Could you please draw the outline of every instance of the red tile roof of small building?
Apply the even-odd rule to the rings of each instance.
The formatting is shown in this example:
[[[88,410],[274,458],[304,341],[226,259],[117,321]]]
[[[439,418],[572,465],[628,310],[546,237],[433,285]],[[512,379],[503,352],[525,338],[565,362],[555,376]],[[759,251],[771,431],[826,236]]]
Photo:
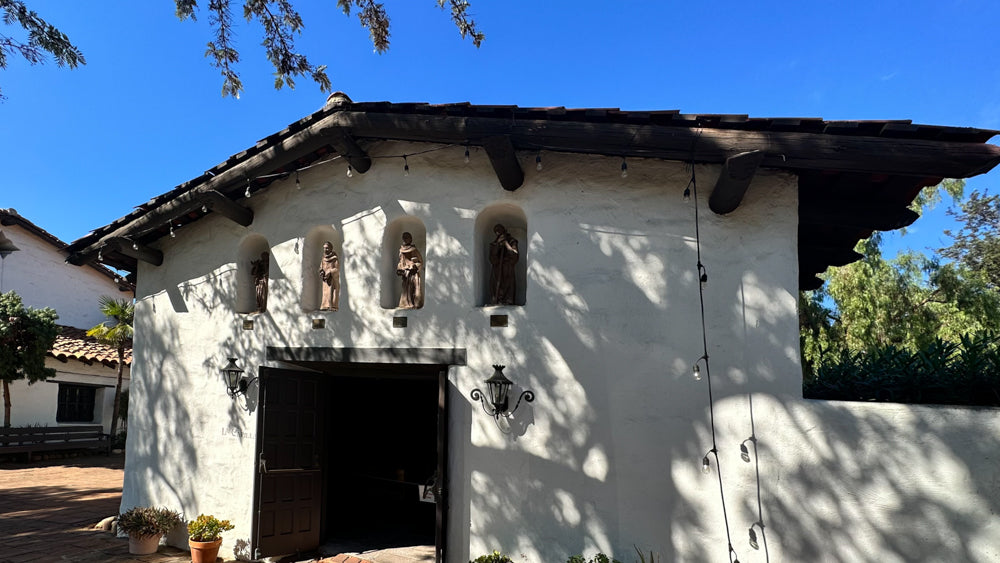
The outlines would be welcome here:
[[[109,367],[116,367],[118,362],[118,353],[114,347],[101,343],[94,337],[87,336],[87,330],[68,326],[60,326],[62,331],[56,340],[48,354],[62,361],[72,359],[82,361],[88,364],[98,362]],[[132,342],[128,341],[125,350],[125,364],[130,366],[132,358]]]

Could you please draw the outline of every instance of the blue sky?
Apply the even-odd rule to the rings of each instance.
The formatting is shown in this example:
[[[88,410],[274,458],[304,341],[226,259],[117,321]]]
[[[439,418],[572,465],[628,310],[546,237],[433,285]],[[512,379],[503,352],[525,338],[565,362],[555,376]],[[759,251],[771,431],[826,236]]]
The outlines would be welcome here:
[[[502,104],[526,106],[615,107],[630,110],[678,109],[686,113],[732,113],[763,117],[820,117],[828,119],[910,119],[918,123],[1000,129],[1000,66],[993,61],[1000,42],[1000,4],[994,0],[791,2],[563,1],[471,0],[473,15],[487,37],[480,50],[464,40],[433,0],[385,0],[393,24],[390,52],[378,56],[356,18],[343,16],[332,0],[296,0],[307,26],[296,44],[316,64],[327,64],[333,87],[360,101]],[[293,90],[274,91],[272,71],[262,53],[259,28],[241,23],[238,40],[243,59],[239,67],[246,91],[239,100],[220,97],[221,77],[202,55],[211,36],[205,11],[196,22],[177,20],[172,0],[102,3],[28,0],[28,6],[68,35],[83,51],[88,64],[73,71],[49,63],[32,67],[14,57],[0,74],[0,87],[7,98],[0,106],[0,161],[6,169],[0,189],[0,207],[10,207],[67,242],[111,221],[322,106],[325,96],[306,78]],[[887,236],[887,249],[941,247],[945,205],[915,223],[907,236]],[[971,180],[968,188],[996,189],[1000,171]],[[17,29],[0,25],[0,34],[16,36]]]

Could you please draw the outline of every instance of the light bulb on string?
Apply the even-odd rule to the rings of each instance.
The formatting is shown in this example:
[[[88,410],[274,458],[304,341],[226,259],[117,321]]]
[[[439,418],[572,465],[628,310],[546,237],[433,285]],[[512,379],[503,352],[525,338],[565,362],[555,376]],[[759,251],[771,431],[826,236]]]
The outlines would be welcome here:
[[[297,169],[296,172],[295,185],[297,190],[301,190],[302,189],[299,177],[299,173]]]
[[[729,546],[729,555],[731,563],[739,563],[739,560],[734,548],[733,548],[731,544]]]
[[[709,456],[714,450],[710,450],[702,459],[702,464],[701,468],[703,473],[707,474],[711,472],[711,466]]]
[[[132,246],[133,250],[138,250],[138,243],[134,241],[133,242]]]
[[[169,236],[172,238],[176,238],[176,234],[174,231],[174,227],[172,223],[170,223],[169,226]]]
[[[409,176],[409,168],[408,164],[407,157],[406,155],[403,155],[404,163],[404,176]]]
[[[103,248],[104,247],[100,248],[97,257],[97,261],[99,262],[103,262],[103,256],[102,251],[103,253]]]
[[[252,196],[250,180],[248,178],[247,182],[247,186],[244,194],[246,198],[250,198]]]
[[[464,163],[467,164],[470,162],[470,151],[468,146],[465,147],[464,156]]]
[[[704,290],[707,284],[708,279],[707,270],[701,262],[698,262],[697,266],[699,273],[699,277],[700,289]]]
[[[349,164],[348,163],[346,175],[348,178],[352,178],[353,176],[352,166]]]
[[[683,193],[683,200],[685,203],[690,202],[691,198],[691,190],[689,185],[688,187],[686,187]]]
[[[538,154],[535,159],[536,163],[536,169],[537,171],[541,171],[543,170],[543,166],[542,161],[540,154]]]
[[[201,208],[202,213],[208,214],[209,210],[207,206],[207,205],[203,205]]]
[[[621,177],[623,178],[627,178],[628,176],[628,166],[626,161],[624,157],[622,158],[621,169]]]
[[[757,536],[752,525],[749,529],[749,543],[750,547],[756,550],[759,550],[759,545],[758,541]]]
[[[740,444],[741,458],[744,462],[749,463],[751,460],[748,449],[745,444]]]
[[[692,367],[692,375],[696,381],[700,381],[702,378],[700,364],[703,361],[705,361],[707,366],[708,355],[703,355],[696,360]]]

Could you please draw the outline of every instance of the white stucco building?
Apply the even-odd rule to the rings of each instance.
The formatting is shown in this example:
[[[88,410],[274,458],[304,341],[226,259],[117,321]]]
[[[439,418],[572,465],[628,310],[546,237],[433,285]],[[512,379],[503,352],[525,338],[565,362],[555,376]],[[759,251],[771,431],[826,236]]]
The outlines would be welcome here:
[[[236,524],[222,550],[248,560],[334,543],[381,547],[393,541],[435,545],[438,561],[459,563],[497,548],[519,561],[562,563],[570,554],[604,552],[630,562],[636,546],[667,561],[726,561],[731,548],[741,561],[985,561],[1000,557],[999,418],[993,410],[830,403],[802,400],[797,311],[798,289],[817,286],[816,272],[856,259],[851,247],[874,229],[898,228],[914,219],[905,207],[923,185],[984,172],[1000,161],[1000,148],[985,143],[994,132],[885,122],[837,122],[554,108],[357,103],[335,94],[324,108],[71,245],[71,262],[96,260],[137,273],[136,339],[123,509],[146,503],[229,518]],[[490,305],[490,249],[499,223],[519,241],[514,305]],[[535,398],[496,422],[470,396],[493,372],[497,363],[514,383],[510,408],[523,390]],[[423,308],[400,310],[397,260],[402,232],[409,232],[422,257]],[[326,240],[339,255],[340,310],[319,311],[321,283],[318,270]],[[258,312],[251,261],[270,256],[266,310]],[[232,357],[249,378],[245,394],[230,395],[220,371]],[[428,483],[439,488],[438,503],[420,502],[419,491]],[[748,528],[755,526],[758,550],[748,546]]]
[[[79,268],[66,263],[65,243],[11,209],[0,208],[0,234],[16,248],[3,258],[0,292],[16,291],[26,306],[37,308],[50,307],[58,313],[62,331],[46,360],[46,367],[56,369],[55,377],[30,385],[23,379],[10,384],[12,408],[11,426],[77,424],[102,424],[106,432],[110,431],[117,374],[117,353],[113,348],[100,344],[85,334],[86,330],[106,320],[100,312],[99,301],[102,296],[132,298],[131,284],[98,263]],[[128,389],[130,350],[128,350],[122,388]]]

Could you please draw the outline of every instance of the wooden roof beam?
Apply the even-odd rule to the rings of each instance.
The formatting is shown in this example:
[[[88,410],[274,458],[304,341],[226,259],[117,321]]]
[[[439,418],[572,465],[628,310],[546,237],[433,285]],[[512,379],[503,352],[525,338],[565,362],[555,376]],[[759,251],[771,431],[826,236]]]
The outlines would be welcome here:
[[[717,214],[725,214],[736,210],[740,204],[764,156],[763,152],[758,150],[741,153],[728,157],[723,165],[722,170],[709,199],[709,208]]]
[[[509,135],[498,135],[483,139],[483,145],[501,185],[505,190],[514,191],[524,184],[524,174],[517,158],[515,149]]]
[[[364,175],[370,168],[372,163],[370,156],[358,145],[356,141],[344,128],[335,127],[325,130],[329,136],[329,141],[336,151],[344,157],[348,162],[353,170]]]
[[[245,227],[247,227],[252,224],[254,217],[253,210],[238,204],[221,193],[215,190],[209,190],[201,193],[198,198],[202,205],[212,211],[217,212],[223,216]]]
[[[141,245],[132,240],[122,237],[113,237],[105,240],[108,250],[139,260],[149,263],[155,266],[160,266],[163,262],[163,253],[156,249],[143,245]]]
[[[800,225],[825,225],[848,226],[866,229],[886,231],[902,228],[910,225],[919,217],[917,213],[907,208],[896,205],[889,205],[867,204],[864,207],[835,202],[831,202],[824,205],[800,205],[799,218]]]
[[[761,150],[764,156],[759,166],[788,170],[808,169],[830,171],[963,178],[986,172],[1000,163],[1000,146],[990,144],[778,131],[757,131],[639,124],[438,116],[340,111],[327,118],[336,126],[350,130],[353,137],[458,144],[481,144],[486,138],[507,135],[514,146],[524,149],[642,157],[721,164],[734,154]]]

